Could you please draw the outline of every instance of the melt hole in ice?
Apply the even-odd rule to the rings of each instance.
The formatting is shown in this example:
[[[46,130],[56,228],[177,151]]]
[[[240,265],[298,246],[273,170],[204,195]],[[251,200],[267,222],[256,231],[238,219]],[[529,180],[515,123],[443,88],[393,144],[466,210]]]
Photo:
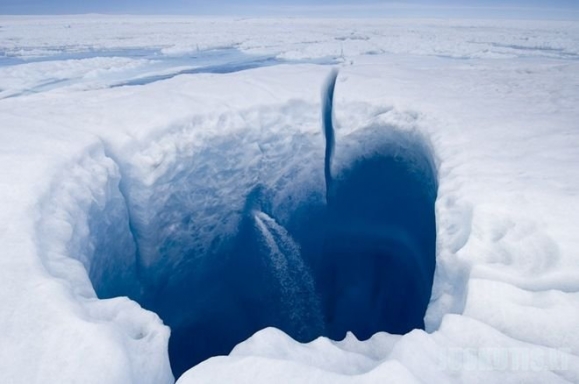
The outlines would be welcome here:
[[[150,237],[167,230],[166,224],[144,223],[152,230],[139,229],[138,209],[146,209],[145,203],[132,196],[127,203],[132,216],[130,230],[136,245],[136,264],[146,252],[169,255],[174,250],[188,250],[177,260],[137,266],[136,287],[112,289],[104,274],[92,269],[91,278],[99,297],[128,295],[159,315],[171,329],[169,352],[173,372],[177,377],[193,366],[213,356],[228,354],[234,346],[265,327],[276,327],[300,342],[308,342],[322,335],[340,341],[349,330],[362,340],[380,331],[403,334],[417,328],[424,328],[424,315],[430,299],[435,264],[436,238],[434,205],[437,193],[436,173],[428,146],[415,135],[384,127],[375,127],[343,141],[352,147],[365,138],[373,144],[338,166],[333,164],[332,85],[328,88],[324,111],[326,135],[326,190],[307,192],[311,185],[299,178],[292,179],[292,187],[301,189],[300,199],[285,205],[275,198],[283,191],[272,189],[271,184],[257,182],[250,190],[239,187],[241,206],[226,206],[220,201],[209,207],[186,195],[195,191],[180,190],[172,192],[183,199],[173,199],[151,217],[168,222],[194,206],[204,210],[204,225],[191,231],[194,221],[182,225],[190,230],[183,236],[165,237],[157,244],[150,244]],[[177,179],[185,173],[180,171],[171,179],[177,189],[210,176],[191,170],[187,181]],[[200,251],[196,242],[209,224],[220,235],[210,241],[210,247]],[[235,230],[219,232],[220,226],[230,212],[237,212]],[[319,165],[320,173],[325,168],[322,154]],[[227,165],[222,165],[222,172],[231,174]],[[106,246],[102,252],[112,252]]]

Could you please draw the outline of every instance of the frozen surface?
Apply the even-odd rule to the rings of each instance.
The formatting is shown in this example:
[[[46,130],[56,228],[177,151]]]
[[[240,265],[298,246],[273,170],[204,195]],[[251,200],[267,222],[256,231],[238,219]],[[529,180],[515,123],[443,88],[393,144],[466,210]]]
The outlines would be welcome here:
[[[324,201],[324,137],[321,129],[320,92],[332,62],[341,66],[334,102],[336,142],[333,167],[337,175],[350,169],[355,159],[371,158],[383,140],[405,145],[399,137],[419,138],[433,155],[439,187],[436,202],[436,273],[423,329],[402,336],[380,333],[363,342],[350,335],[338,342],[323,337],[302,345],[273,327],[264,329],[235,347],[229,356],[211,358],[183,374],[178,383],[364,382],[579,382],[579,237],[579,60],[579,28],[576,23],[550,22],[387,20],[245,20],[125,17],[9,18],[0,16],[0,219],[0,382],[173,383],[168,353],[169,330],[157,315],[119,294],[147,303],[149,284],[170,284],[176,277],[162,273],[212,260],[208,251],[237,228],[249,193],[260,182],[273,193],[268,208],[255,211],[252,217],[279,268],[295,256],[286,232],[296,203],[307,197]]]

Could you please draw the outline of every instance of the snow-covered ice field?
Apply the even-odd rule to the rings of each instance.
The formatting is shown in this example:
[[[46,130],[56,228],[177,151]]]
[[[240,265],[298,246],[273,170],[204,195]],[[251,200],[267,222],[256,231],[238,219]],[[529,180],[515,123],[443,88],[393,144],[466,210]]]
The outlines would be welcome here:
[[[0,383],[174,383],[183,383],[579,383],[579,23],[558,21],[230,19],[90,15],[70,17],[0,17]],[[364,236],[399,242],[416,261],[380,275],[374,260],[348,261],[359,249],[350,250],[331,266],[317,258],[326,203],[333,210],[330,237],[337,253],[344,238],[363,239],[362,234],[348,232],[351,219],[365,220]],[[297,339],[309,340],[319,335],[341,335],[350,326],[364,334],[380,328],[383,314],[372,311],[380,297],[405,299],[395,310],[412,309],[409,319],[426,308],[424,324],[412,323],[404,335],[379,332],[362,342],[349,333],[342,342],[323,337],[301,344],[276,328],[266,328],[238,344],[236,340],[255,328],[278,324]],[[334,98],[335,149],[331,168],[336,184],[334,195],[327,194],[324,171],[326,142],[322,128],[322,90],[333,67],[339,69]],[[402,204],[387,218],[368,219],[371,205],[394,190]],[[276,296],[271,314],[250,300],[266,287]],[[431,297],[429,284],[429,251],[436,262]],[[374,175],[387,169],[400,176],[379,180]],[[266,257],[270,275],[263,278],[263,263],[254,256]],[[235,340],[231,354],[207,359],[222,352]],[[341,320],[327,321],[327,309]]]

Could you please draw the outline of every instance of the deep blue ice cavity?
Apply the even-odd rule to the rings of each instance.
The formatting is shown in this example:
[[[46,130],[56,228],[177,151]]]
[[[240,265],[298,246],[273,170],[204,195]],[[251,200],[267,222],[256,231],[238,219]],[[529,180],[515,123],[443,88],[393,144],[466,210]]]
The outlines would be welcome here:
[[[236,235],[220,249],[165,286],[154,288],[155,298],[144,305],[159,314],[172,329],[169,351],[174,374],[179,375],[192,366],[212,356],[227,354],[237,344],[261,329],[271,326],[281,329],[298,341],[307,342],[321,335],[340,341],[349,330],[362,340],[379,331],[402,334],[417,328],[424,328],[424,316],[430,298],[435,262],[435,227],[434,204],[436,197],[436,181],[430,157],[421,144],[413,143],[403,134],[392,134],[389,138],[403,141],[404,147],[395,142],[385,142],[371,153],[355,158],[333,177],[328,204],[318,199],[307,199],[292,213],[272,206],[274,192],[258,185],[248,194]],[[277,223],[276,215],[290,218],[284,223]]]
[[[385,146],[380,152],[366,158],[358,159],[335,179],[326,212],[323,241],[320,254],[310,256],[317,259],[315,275],[320,294],[324,299],[324,312],[328,336],[333,339],[342,339],[347,331],[352,331],[358,338],[366,339],[378,331],[402,334],[424,326],[423,318],[430,298],[435,262],[435,235],[434,202],[437,194],[432,189],[435,184],[429,176],[416,171],[413,165],[389,152]],[[307,236],[317,236],[314,232]]]
[[[332,124],[333,92],[336,77],[332,75],[324,95],[323,119],[326,142],[308,148],[307,138],[296,135],[297,147],[318,155],[306,158],[295,156],[294,148],[286,151],[292,159],[303,160],[304,164],[279,160],[267,163],[268,177],[251,185],[227,186],[232,193],[240,193],[240,203],[229,206],[219,201],[199,207],[207,211],[203,217],[215,217],[215,223],[204,223],[202,230],[208,225],[220,226],[224,217],[239,217],[232,230],[217,231],[209,247],[200,252],[197,247],[178,242],[194,242],[199,232],[165,241],[157,248],[171,256],[171,248],[187,250],[178,263],[164,263],[162,268],[153,268],[140,282],[142,289],[136,299],[145,307],[157,313],[171,329],[169,352],[173,372],[177,377],[191,367],[213,356],[228,354],[234,346],[265,327],[276,327],[300,342],[308,342],[322,335],[339,341],[349,330],[362,340],[380,331],[403,334],[417,328],[424,328],[424,316],[430,298],[435,265],[436,235],[434,206],[437,194],[437,180],[431,152],[420,135],[389,126],[372,126],[338,138]],[[183,187],[195,182],[199,189],[207,181],[219,179],[233,180],[231,165],[240,163],[235,156],[244,156],[244,150],[225,139],[200,152],[195,163],[204,166],[197,173],[194,169],[187,176],[180,171],[170,182],[180,183],[175,177],[187,178]],[[192,198],[172,201],[197,202],[201,197],[198,192],[179,189],[179,196],[191,194]],[[144,232],[132,229],[139,254]],[[314,180],[307,180],[291,167],[303,167]],[[100,284],[95,283],[101,297],[113,294]],[[175,203],[164,206],[176,210],[187,210]],[[308,172],[312,158],[318,159],[313,166],[318,172]],[[158,217],[173,217],[172,212],[159,212]],[[289,142],[280,139],[276,151]],[[300,194],[285,193],[288,188],[299,190]],[[278,182],[270,182],[272,172]],[[183,226],[195,225],[194,220]]]

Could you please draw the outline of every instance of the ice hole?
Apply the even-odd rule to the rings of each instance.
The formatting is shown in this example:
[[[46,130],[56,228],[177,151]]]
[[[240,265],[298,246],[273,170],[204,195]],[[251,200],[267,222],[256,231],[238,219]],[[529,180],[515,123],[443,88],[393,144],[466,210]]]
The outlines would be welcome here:
[[[239,216],[234,230],[225,231],[212,240],[214,245],[200,254],[193,245],[178,242],[194,242],[197,236],[195,231],[186,236],[164,237],[162,243],[151,247],[160,255],[172,255],[172,249],[187,249],[178,262],[166,262],[138,268],[136,287],[123,280],[121,284],[106,280],[106,273],[98,273],[98,263],[93,263],[91,277],[99,297],[128,295],[159,315],[171,329],[169,352],[172,369],[177,377],[193,366],[213,356],[228,354],[234,346],[265,327],[277,327],[299,341],[306,342],[322,335],[339,341],[349,330],[362,340],[380,331],[402,334],[424,326],[424,316],[430,298],[435,262],[435,224],[434,207],[437,191],[436,175],[428,148],[416,135],[400,132],[390,127],[374,127],[342,140],[345,147],[360,149],[347,151],[349,156],[337,156],[331,188],[325,194],[298,177],[291,187],[302,192],[296,195],[259,182],[247,191],[240,206],[203,207],[214,216],[217,229],[232,211]],[[176,212],[158,212],[153,216],[159,220],[185,214],[191,208],[174,202],[198,200],[185,198],[161,206]],[[184,188],[199,177],[215,178],[219,175],[202,176],[193,168],[190,178],[181,183],[178,178],[187,176],[179,171],[171,182]],[[144,252],[143,239],[149,233],[132,229],[137,247],[136,254]],[[101,252],[110,252],[116,241],[102,237],[102,242],[108,242]],[[319,157],[319,177],[322,185],[323,157]],[[149,223],[155,231],[162,231],[164,225]],[[114,260],[108,257],[107,268],[114,270]],[[174,194],[185,197],[187,192],[179,190]],[[285,166],[284,174],[295,174]]]
[[[234,346],[266,327],[276,327],[300,342],[308,342],[322,335],[340,341],[349,331],[361,340],[381,331],[402,334],[424,326],[424,317],[431,295],[436,253],[435,201],[437,194],[437,177],[430,148],[420,134],[390,126],[373,126],[337,136],[332,123],[333,95],[337,72],[329,77],[323,104],[324,144],[319,135],[305,130],[288,135],[250,127],[233,135],[224,135],[208,141],[194,152],[179,155],[151,185],[125,176],[121,184],[131,242],[121,228],[100,215],[93,215],[91,229],[95,252],[89,274],[99,298],[127,295],[158,315],[171,329],[169,355],[173,372],[177,377],[193,366],[211,357],[230,353]],[[306,106],[292,105],[294,111]],[[113,212],[109,217],[124,217]],[[134,268],[126,263],[134,259]],[[282,127],[284,133],[292,127]]]

